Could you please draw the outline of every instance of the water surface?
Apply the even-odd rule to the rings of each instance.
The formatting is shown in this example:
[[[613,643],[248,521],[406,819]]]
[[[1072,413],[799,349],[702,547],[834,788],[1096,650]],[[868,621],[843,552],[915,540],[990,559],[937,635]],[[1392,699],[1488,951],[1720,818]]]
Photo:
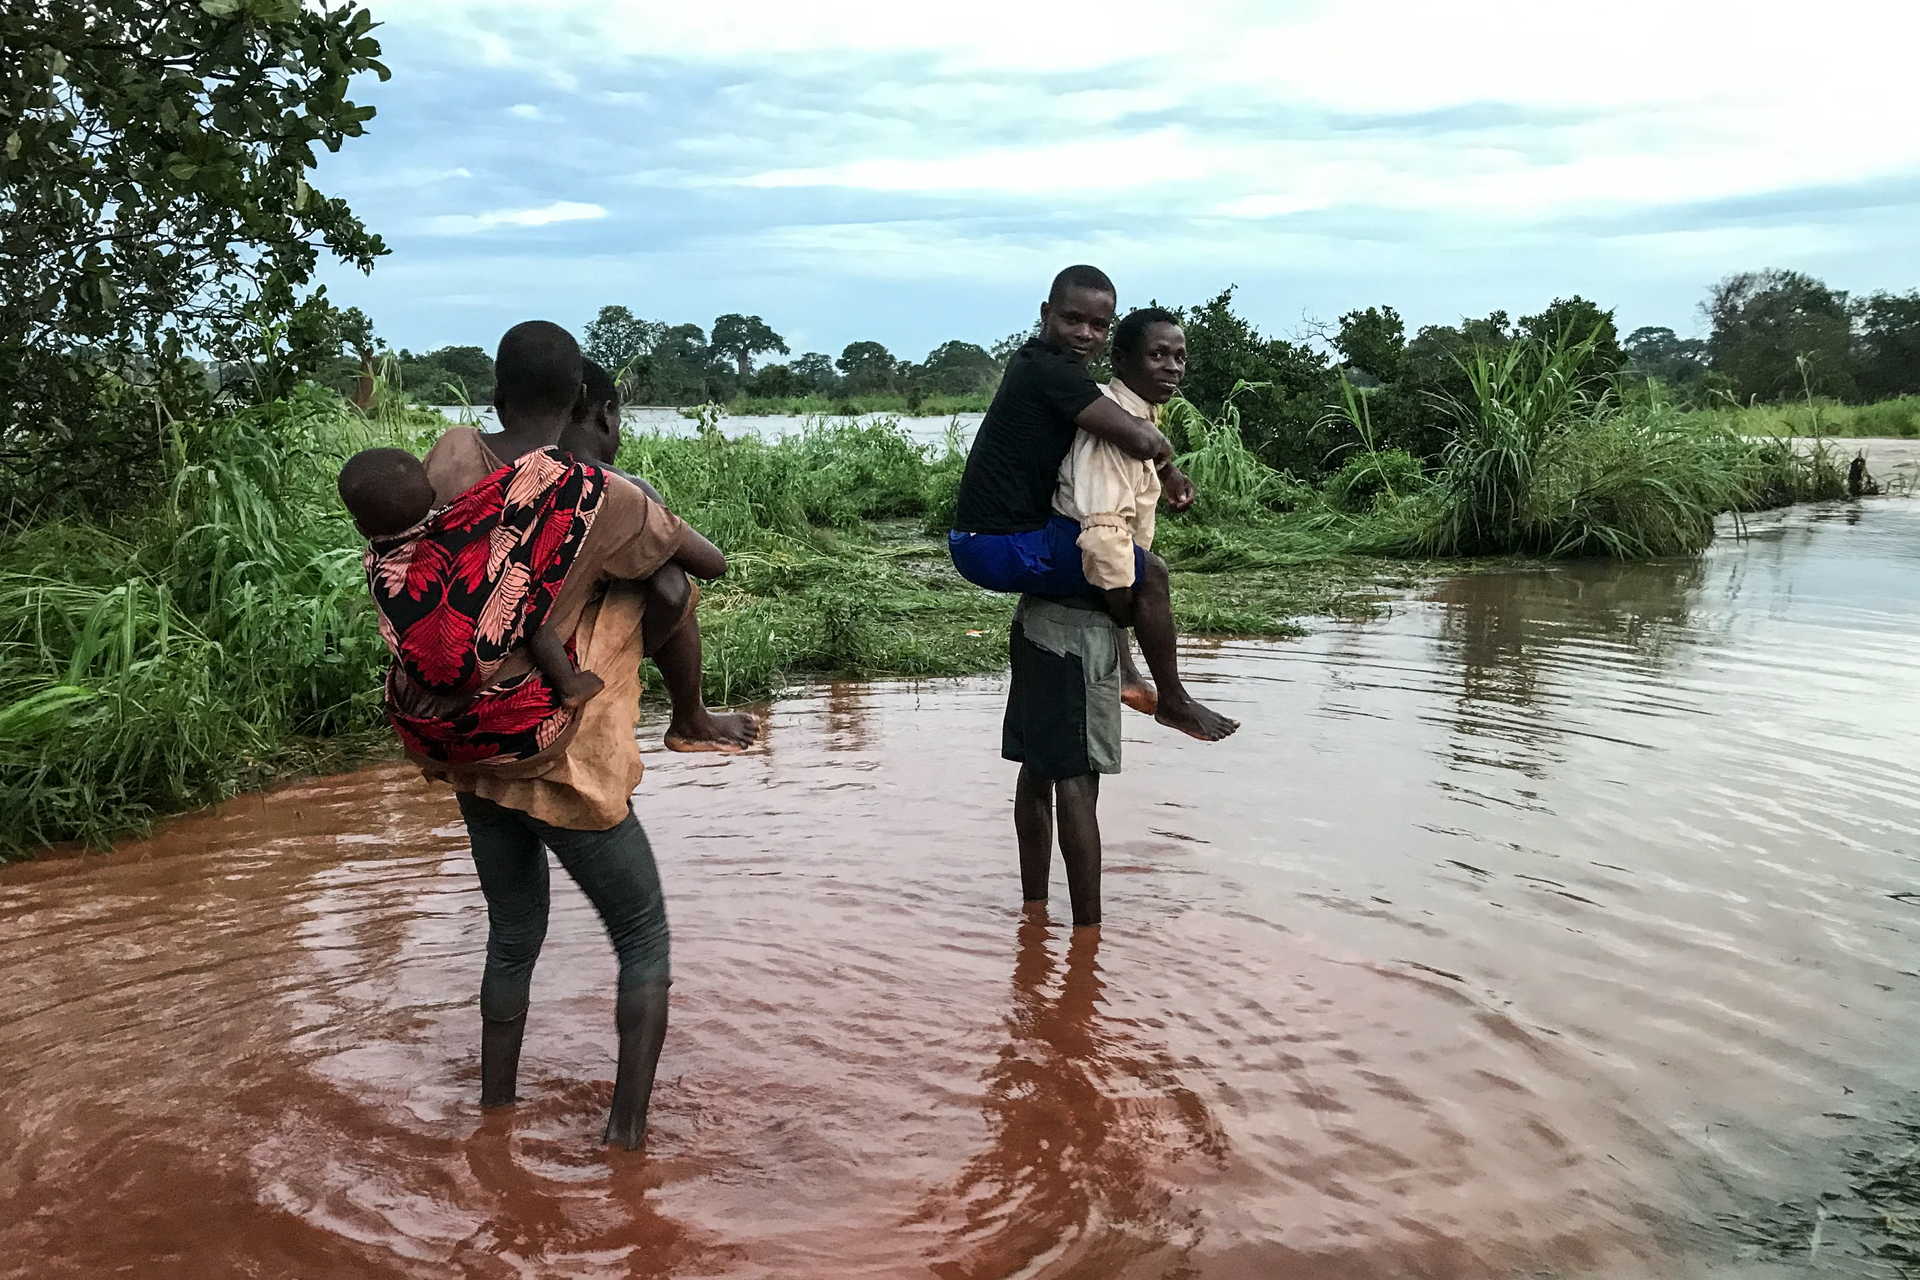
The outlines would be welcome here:
[[[0,1273],[81,1276],[1395,1277],[1772,1275],[1721,1223],[1832,1186],[1859,1126],[1915,1089],[1918,782],[1909,762],[1920,721],[1920,504],[1883,500],[1774,517],[1698,561],[1489,574],[1444,581],[1371,623],[1331,626],[1298,643],[1196,645],[1188,659],[1210,696],[1248,724],[1229,745],[1193,745],[1130,716],[1126,773],[1106,787],[1106,926],[1097,939],[1020,916],[1010,825],[1011,768],[997,759],[1001,681],[820,686],[775,704],[766,750],[731,760],[651,753],[638,808],[660,852],[674,930],[676,987],[648,1157],[608,1153],[593,1143],[612,1089],[612,958],[587,905],[562,877],[535,994],[518,1111],[481,1116],[474,1105],[482,906],[452,803],[396,767],[291,786],[181,821],[108,857],[0,870]],[[1821,1274],[1871,1273],[1816,1255]]]

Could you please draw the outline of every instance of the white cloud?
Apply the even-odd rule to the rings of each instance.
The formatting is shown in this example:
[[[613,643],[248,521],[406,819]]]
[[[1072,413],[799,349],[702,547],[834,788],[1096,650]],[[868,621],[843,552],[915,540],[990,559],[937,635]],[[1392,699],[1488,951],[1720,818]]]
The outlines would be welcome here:
[[[430,219],[425,229],[439,235],[467,235],[504,228],[538,227],[559,223],[602,219],[607,216],[607,210],[598,204],[569,201],[561,201],[534,208],[497,210],[479,213],[441,215]]]
[[[541,285],[598,294],[603,274],[643,293],[677,283],[698,311],[739,261],[753,264],[753,289],[806,291],[935,280],[952,295],[991,287],[1020,300],[1061,261],[1093,257],[1135,287],[1178,298],[1225,280],[1262,281],[1295,311],[1296,280],[1324,280],[1339,306],[1350,289],[1442,298],[1441,310],[1507,304],[1506,290],[1622,286],[1621,306],[1666,305],[1737,265],[1869,263],[1846,287],[1911,284],[1920,252],[1899,222],[1920,158],[1907,87],[1920,19],[1914,0],[1828,0],[1815,15],[1781,0],[1617,0],[1605,13],[1531,0],[1483,0],[1465,9],[1419,0],[1183,0],[1175,12],[1143,0],[1110,0],[1097,12],[1038,8],[1023,0],[977,0],[964,13],[889,0],[738,0],[729,6],[672,6],[652,0],[407,0],[384,15],[398,73],[365,153],[398,133],[413,68],[484,83],[498,108],[458,117],[385,163],[397,222],[432,235],[475,235],[605,216],[605,208],[571,202],[420,219],[412,187],[457,156],[487,180],[509,172],[528,203],[578,189],[581,158],[562,165],[547,129],[490,128],[489,118],[594,120],[606,199],[650,244],[569,275],[579,255],[559,251]],[[1874,182],[1888,216],[1853,219],[1845,189]],[[1768,195],[1826,188],[1817,211]]]
[[[540,78],[555,63],[622,73],[664,62],[737,73],[739,81],[714,91],[727,109],[661,141],[705,173],[650,185],[729,185],[764,190],[814,188],[971,198],[1112,196],[1131,189],[1166,189],[1182,208],[1253,222],[1342,207],[1489,215],[1514,224],[1583,210],[1649,207],[1920,171],[1920,133],[1909,126],[1907,51],[1920,41],[1920,5],[1903,0],[1829,0],[1816,23],[1782,0],[1754,0],[1733,16],[1725,4],[1617,0],[1600,22],[1587,9],[1528,0],[1483,0],[1470,11],[1414,0],[1341,5],[1328,0],[1186,0],[1175,23],[1148,0],[1110,0],[1093,31],[1081,11],[1035,8],[1024,0],[977,0],[963,23],[944,10],[883,0],[837,0],[813,7],[753,0],[728,6],[668,6],[653,0],[558,0],[534,16],[517,0],[458,0],[470,56]],[[1793,67],[1846,66],[1844,90],[1783,93]],[[431,24],[456,13],[454,0],[416,0],[394,22]],[[1479,109],[1492,124],[1424,127],[1410,116]],[[651,100],[645,90],[598,91],[598,101]],[[1345,129],[1352,115],[1379,119],[1379,128]],[[548,112],[523,102],[510,111],[537,120]],[[680,171],[655,159],[650,178]]]

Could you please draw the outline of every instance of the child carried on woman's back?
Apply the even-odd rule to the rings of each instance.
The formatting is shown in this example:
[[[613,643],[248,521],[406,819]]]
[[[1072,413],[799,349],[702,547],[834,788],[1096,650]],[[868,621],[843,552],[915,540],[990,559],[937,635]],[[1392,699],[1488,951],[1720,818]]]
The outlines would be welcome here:
[[[419,527],[433,512],[434,494],[423,463],[411,453],[397,448],[375,448],[356,454],[343,466],[339,480],[340,496],[360,531],[375,545],[400,537]],[[576,710],[605,688],[600,676],[578,669],[566,649],[567,639],[548,623],[538,626],[525,642],[528,653],[563,707]]]

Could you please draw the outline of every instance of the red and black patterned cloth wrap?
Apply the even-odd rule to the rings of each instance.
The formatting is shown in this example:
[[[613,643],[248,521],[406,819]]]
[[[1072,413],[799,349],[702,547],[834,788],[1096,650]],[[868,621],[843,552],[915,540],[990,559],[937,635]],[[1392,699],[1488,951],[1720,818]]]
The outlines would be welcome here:
[[[606,489],[606,474],[549,448],[525,455],[497,470],[407,532],[369,544],[364,563],[382,634],[394,658],[386,683],[386,713],[408,754],[423,763],[482,769],[526,763],[568,734],[578,713],[563,707],[537,666],[494,682],[504,662],[546,622],[594,522]]]

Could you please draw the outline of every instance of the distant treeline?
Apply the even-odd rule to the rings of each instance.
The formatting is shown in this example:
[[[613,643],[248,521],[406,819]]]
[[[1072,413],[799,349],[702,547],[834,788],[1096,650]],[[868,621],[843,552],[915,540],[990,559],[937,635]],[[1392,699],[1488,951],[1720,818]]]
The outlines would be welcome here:
[[[691,323],[673,325],[638,318],[625,306],[606,306],[579,331],[584,352],[618,376],[627,403],[672,406],[731,404],[746,399],[777,405],[801,401],[830,413],[878,406],[913,410],[926,405],[983,404],[997,383],[1007,354],[1028,335],[1022,331],[989,348],[959,340],[943,343],[918,362],[898,357],[876,340],[849,343],[837,358],[815,351],[753,367],[756,357],[789,355],[788,343],[758,316],[730,314],[717,317],[710,331]],[[431,403],[483,402],[491,396],[493,373],[490,355],[479,346],[449,346],[418,354],[405,349],[377,353],[390,379],[399,383],[409,396]],[[349,354],[328,381],[347,395],[362,372],[361,363]]]
[[[1367,390],[1371,420],[1383,443],[1431,457],[1443,432],[1435,403],[1466,390],[1458,358],[1474,349],[1499,349],[1520,336],[1595,336],[1590,373],[1658,384],[1669,398],[1688,406],[1781,402],[1808,396],[1858,404],[1920,392],[1920,290],[1852,297],[1800,272],[1773,270],[1734,275],[1714,286],[1701,308],[1708,336],[1684,338],[1671,328],[1648,326],[1620,334],[1613,311],[1576,294],[1516,319],[1504,311],[1409,332],[1391,305],[1350,311],[1302,341],[1261,334],[1236,308],[1232,287],[1201,305],[1182,307],[1192,358],[1186,394],[1201,406],[1217,406],[1240,380],[1268,384],[1241,402],[1248,441],[1267,461],[1309,474],[1322,470],[1327,450],[1342,444],[1323,423],[1343,375]],[[739,404],[744,408],[801,405],[823,412],[841,408],[983,406],[1024,330],[986,346],[958,339],[943,343],[916,363],[869,339],[850,343],[835,357],[818,351],[791,356],[786,340],[757,315],[723,314],[710,328],[642,319],[625,306],[609,305],[579,330],[586,352],[619,375],[627,402],[660,405]],[[429,402],[491,397],[492,361],[480,346],[450,346],[419,354],[406,350],[379,353],[408,395]],[[349,395],[363,365],[359,353],[348,352],[329,381]]]

